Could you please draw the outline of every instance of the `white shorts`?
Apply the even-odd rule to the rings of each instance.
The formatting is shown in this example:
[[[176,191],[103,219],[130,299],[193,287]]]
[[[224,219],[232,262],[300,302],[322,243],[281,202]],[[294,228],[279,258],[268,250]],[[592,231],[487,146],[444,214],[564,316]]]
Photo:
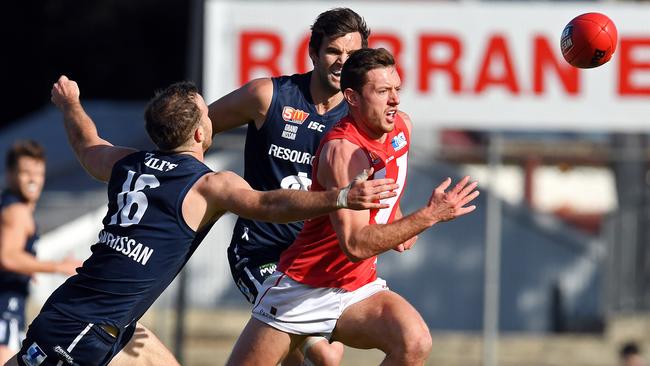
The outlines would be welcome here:
[[[389,290],[384,279],[379,278],[354,291],[349,291],[337,288],[316,288],[295,281],[283,273],[277,271],[266,279],[252,311],[253,317],[277,329],[290,334],[307,335],[320,335],[329,339],[341,314],[350,306],[363,300],[379,292]]]

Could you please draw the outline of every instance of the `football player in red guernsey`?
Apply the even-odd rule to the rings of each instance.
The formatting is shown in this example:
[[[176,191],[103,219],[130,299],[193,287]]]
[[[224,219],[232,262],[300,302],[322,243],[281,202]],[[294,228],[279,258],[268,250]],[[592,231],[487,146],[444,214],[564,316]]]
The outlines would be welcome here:
[[[350,109],[349,115],[336,124],[321,141],[313,166],[311,189],[319,191],[345,186],[349,180],[367,168],[374,167],[374,177],[393,178],[399,185],[397,196],[383,201],[391,206],[386,209],[358,211],[343,210],[307,221],[295,242],[282,253],[277,271],[265,281],[261,294],[254,305],[252,317],[236,344],[228,365],[276,365],[307,336],[320,335],[355,348],[369,349],[378,348],[387,354],[383,365],[423,365],[431,349],[431,338],[427,325],[414,307],[398,294],[389,290],[385,281],[376,276],[376,256],[391,249],[402,251],[411,248],[418,234],[437,223],[451,220],[473,211],[476,207],[468,204],[478,196],[477,183],[466,177],[448,191],[452,181],[448,177],[436,188],[424,206],[403,218],[398,204],[405,184],[412,123],[406,114],[398,110],[401,81],[391,54],[384,49],[361,49],[352,54],[342,68],[341,89]]]

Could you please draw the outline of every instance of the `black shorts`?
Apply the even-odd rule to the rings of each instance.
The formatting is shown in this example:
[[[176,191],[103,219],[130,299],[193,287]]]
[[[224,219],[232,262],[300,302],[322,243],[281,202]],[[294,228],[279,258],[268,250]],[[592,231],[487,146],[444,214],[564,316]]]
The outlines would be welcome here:
[[[248,256],[239,256],[235,254],[231,246],[228,249],[228,257],[231,273],[236,285],[249,303],[254,304],[260,289],[263,283],[270,275],[274,273],[277,267],[277,261],[271,261],[263,259],[258,259]]]
[[[9,348],[15,352],[18,351],[21,342],[24,336],[25,324],[25,295],[13,292],[0,293],[0,344]]]
[[[91,323],[85,323],[66,316],[55,309],[49,307],[43,309],[29,327],[21,348],[17,356],[18,364],[22,366],[76,366],[107,365],[114,356],[129,342],[135,331],[136,322],[126,328],[115,337],[110,334],[99,325]]]

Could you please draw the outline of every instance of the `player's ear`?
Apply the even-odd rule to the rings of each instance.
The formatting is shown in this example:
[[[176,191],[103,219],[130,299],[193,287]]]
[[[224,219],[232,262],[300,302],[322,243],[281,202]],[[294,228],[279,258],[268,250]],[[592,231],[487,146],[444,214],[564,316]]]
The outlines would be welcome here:
[[[312,66],[315,66],[318,58],[318,50],[315,50],[311,47],[309,47],[308,53],[310,58],[312,62]]]
[[[203,127],[202,124],[199,124],[195,129],[193,135],[194,142],[202,144],[205,139],[205,132]]]
[[[354,106],[358,106],[359,104],[359,100],[360,96],[357,92],[350,88],[346,88],[343,92],[344,97],[349,105]]]

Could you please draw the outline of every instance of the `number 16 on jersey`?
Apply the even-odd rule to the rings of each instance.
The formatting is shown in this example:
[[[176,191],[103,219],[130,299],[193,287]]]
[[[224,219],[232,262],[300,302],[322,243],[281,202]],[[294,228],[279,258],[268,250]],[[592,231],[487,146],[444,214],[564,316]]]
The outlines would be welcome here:
[[[122,187],[122,191],[118,194],[116,199],[118,208],[116,213],[112,216],[109,225],[114,225],[119,223],[120,226],[125,227],[139,223],[143,216],[148,206],[148,200],[143,190],[147,188],[155,188],[160,186],[160,183],[154,175],[148,174],[142,174],[137,177],[132,185],[136,172],[129,170],[127,177]]]

